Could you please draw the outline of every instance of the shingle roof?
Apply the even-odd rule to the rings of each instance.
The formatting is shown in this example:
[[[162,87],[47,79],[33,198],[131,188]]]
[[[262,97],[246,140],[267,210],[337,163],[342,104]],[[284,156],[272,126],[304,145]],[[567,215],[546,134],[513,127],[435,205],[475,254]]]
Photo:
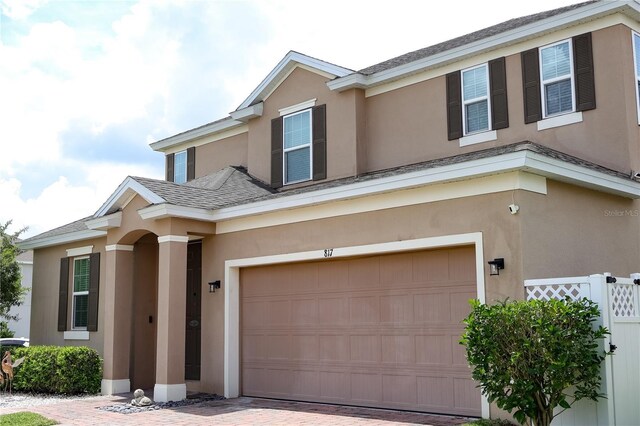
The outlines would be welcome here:
[[[474,32],[440,43],[414,51],[393,58],[365,68],[358,71],[359,74],[369,75],[422,59],[436,54],[502,33],[557,15],[582,7],[588,4],[597,2],[597,0],[592,0],[555,9],[530,15],[512,19],[484,29]]]
[[[26,239],[21,241],[21,243],[30,242],[34,240],[38,240],[46,238],[53,237],[70,233],[75,232],[89,230],[85,222],[93,218],[93,216],[89,216],[64,225],[42,233],[32,237]]]

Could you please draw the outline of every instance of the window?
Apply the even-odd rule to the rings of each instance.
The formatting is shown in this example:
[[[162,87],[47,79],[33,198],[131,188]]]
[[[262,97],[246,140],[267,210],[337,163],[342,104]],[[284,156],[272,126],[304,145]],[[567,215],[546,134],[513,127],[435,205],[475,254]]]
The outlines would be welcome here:
[[[459,140],[461,146],[489,141],[497,138],[497,130],[509,127],[506,76],[506,66],[504,57],[500,57],[486,63],[462,70],[446,74],[447,130],[449,140]]]
[[[187,156],[187,151],[182,151],[175,154],[174,165],[174,177],[173,182],[178,183],[185,183],[187,180],[186,170]]]
[[[540,66],[543,113],[545,117],[574,111],[575,107],[574,92],[572,50],[570,40],[566,40],[543,48],[539,49],[540,59]]]
[[[636,33],[633,33],[633,49],[635,68],[635,78],[636,82],[635,82],[637,101],[638,117],[638,121],[640,124],[640,35]]]
[[[312,154],[311,150],[312,134],[311,109],[308,109],[283,117],[283,135],[284,147],[283,151],[284,159],[284,169],[283,174],[285,184],[299,182],[311,179],[311,160]]]
[[[272,119],[271,124],[271,186],[276,189],[286,184],[291,184],[311,180],[318,180],[325,179],[327,167],[326,162],[327,151],[326,130],[326,105],[319,105],[308,108],[313,100],[314,104],[316,99],[281,109],[280,117]]]
[[[524,102],[524,123],[531,123],[538,122],[538,129],[540,130],[583,121],[581,112],[596,108],[596,97],[591,33],[586,33],[567,40],[563,40],[552,44],[522,52],[521,56]]]
[[[180,183],[184,183],[195,178],[195,147],[191,147],[186,150],[175,153],[169,154],[166,157],[166,180],[171,182]]]
[[[88,317],[88,303],[89,287],[90,269],[89,267],[90,261],[89,257],[74,258],[73,275],[73,302],[72,319],[73,329],[86,329]]]
[[[482,131],[490,130],[489,123],[490,110],[488,94],[488,72],[487,63],[473,68],[462,71],[463,126],[465,135]]]

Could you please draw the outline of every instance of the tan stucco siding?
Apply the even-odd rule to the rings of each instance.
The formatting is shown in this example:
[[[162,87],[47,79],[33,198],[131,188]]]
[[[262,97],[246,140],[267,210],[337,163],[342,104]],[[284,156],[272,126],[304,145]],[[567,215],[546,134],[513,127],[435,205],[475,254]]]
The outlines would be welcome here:
[[[497,140],[468,146],[460,148],[458,140],[447,141],[445,76],[441,76],[406,87],[366,98],[367,170],[371,171],[474,151],[527,140],[539,143],[616,170],[627,170],[640,168],[635,89],[631,30],[622,24],[592,32],[597,109],[583,112],[583,122],[539,131],[536,123],[524,124],[522,77],[520,53],[506,57],[509,127],[497,131]]]
[[[279,109],[289,107],[316,98],[316,105],[326,104],[327,138],[327,179],[331,179],[354,175],[356,171],[357,158],[356,143],[358,137],[357,133],[356,122],[362,123],[362,117],[356,120],[356,104],[361,103],[364,95],[361,90],[352,90],[342,93],[330,91],[326,85],[327,78],[301,68],[296,68],[266,100],[262,116],[249,121],[248,172],[266,182],[270,181],[271,168],[270,164],[271,152],[271,120],[280,117]]]
[[[34,269],[33,273],[31,321],[30,340],[32,345],[59,345],[88,346],[93,348],[102,354],[103,346],[103,330],[105,310],[104,298],[105,280],[105,244],[106,238],[101,238],[34,250]],[[93,253],[100,252],[100,275],[99,298],[98,327],[97,332],[89,332],[89,340],[64,340],[64,333],[57,330],[58,307],[60,279],[60,259],[68,256],[65,250],[93,245]],[[72,293],[70,292],[68,298],[67,307],[67,330],[71,330],[71,321],[72,307],[71,303]]]
[[[215,172],[227,166],[247,166],[248,133],[247,132],[231,137],[201,145],[196,147],[195,164],[195,177],[198,178]]]

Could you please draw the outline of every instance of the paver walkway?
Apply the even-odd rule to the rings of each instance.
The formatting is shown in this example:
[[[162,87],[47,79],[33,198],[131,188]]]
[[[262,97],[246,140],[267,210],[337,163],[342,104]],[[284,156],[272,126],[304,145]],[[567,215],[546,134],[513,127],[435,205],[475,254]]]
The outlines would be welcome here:
[[[87,400],[66,401],[55,404],[26,408],[0,408],[0,414],[27,411],[35,412],[57,421],[63,425],[173,425],[177,426],[218,425],[300,425],[336,426],[357,425],[404,425],[415,424],[437,426],[451,426],[463,424],[469,420],[461,417],[441,416],[408,412],[350,407],[332,405],[303,403],[252,398],[245,397],[219,401],[207,401],[183,407],[128,414],[115,413],[97,409],[97,407],[129,402],[131,395],[119,395]]]

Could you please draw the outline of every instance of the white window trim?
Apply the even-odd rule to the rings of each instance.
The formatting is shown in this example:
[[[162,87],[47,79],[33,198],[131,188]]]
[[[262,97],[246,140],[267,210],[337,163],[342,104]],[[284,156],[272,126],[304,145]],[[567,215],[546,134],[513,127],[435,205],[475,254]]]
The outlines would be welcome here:
[[[183,151],[176,152],[174,155],[174,162],[173,179],[174,183],[186,183],[187,181],[187,167],[188,157],[187,150],[181,150]],[[184,154],[184,161],[185,165],[184,170],[185,170],[184,177],[185,175],[184,182],[178,182],[176,178],[176,174],[177,168],[176,166],[177,162],[177,156],[182,154]]]
[[[88,331],[78,330],[74,330],[72,331],[65,331],[64,334],[64,340],[88,340],[90,339],[90,335]]]
[[[573,52],[573,46],[572,39],[570,38],[546,45],[538,48],[540,85],[543,119],[572,113],[576,111],[575,88],[575,80]],[[557,77],[552,79],[546,80],[543,79],[543,75],[542,50],[553,47],[564,43],[568,43],[569,50],[570,82],[571,90],[572,106],[571,110],[551,115],[547,114],[547,105],[545,91],[545,86],[552,83],[566,80],[566,77]]]
[[[481,132],[476,132],[467,136],[465,136],[459,139],[459,146],[461,147],[490,141],[497,140],[497,130],[486,130]]]
[[[537,131],[553,128],[559,127],[576,123],[582,122],[583,118],[582,111],[577,111],[579,112],[566,113],[555,115],[546,119],[537,122]]]
[[[286,107],[278,110],[280,115],[281,116],[285,116],[302,110],[311,108],[316,105],[317,98],[314,98],[288,107]]]
[[[75,327],[75,320],[76,310],[75,312],[76,296],[89,295],[89,291],[83,291],[75,292],[75,275],[76,261],[86,259],[90,259],[89,256],[80,256],[73,259],[72,280],[71,284],[72,288],[72,310],[71,327],[72,331],[80,331],[87,330],[87,326],[81,327]],[[88,267],[91,268],[90,262]],[[90,280],[90,273],[89,278]]]
[[[632,46],[634,66],[634,72],[636,99],[637,116],[638,120],[638,124],[640,124],[640,94],[639,90],[638,85],[640,81],[640,76],[639,78],[640,71],[637,66],[637,58],[640,52],[636,52],[635,44],[635,40],[637,37],[640,41],[640,35],[636,32],[632,31]]]
[[[66,250],[67,254],[67,257],[71,257],[91,254],[93,250],[94,245],[89,245],[91,246],[87,246],[69,249]]]
[[[461,70],[460,75],[461,94],[462,102],[462,111],[463,133],[464,136],[474,135],[486,132],[492,131],[491,114],[490,88],[488,62],[483,64],[471,67]],[[485,68],[487,92],[486,96],[479,97],[468,100],[464,100],[464,73],[479,68]],[[467,132],[466,113],[466,105],[478,102],[486,99],[487,103],[487,117],[488,127],[489,128],[472,132]],[[462,139],[460,142],[460,146],[462,146]]]
[[[313,175],[313,151],[312,147],[313,143],[313,113],[311,108],[307,108],[307,109],[299,111],[283,116],[282,134],[283,158],[283,165],[282,169],[283,177],[283,184],[286,185],[294,184],[308,181],[312,179]],[[285,129],[284,120],[295,115],[303,114],[304,112],[309,114],[309,144],[300,145],[290,148],[285,148]],[[289,182],[286,177],[287,173],[286,167],[287,167],[286,155],[287,153],[309,147],[309,178]]]

